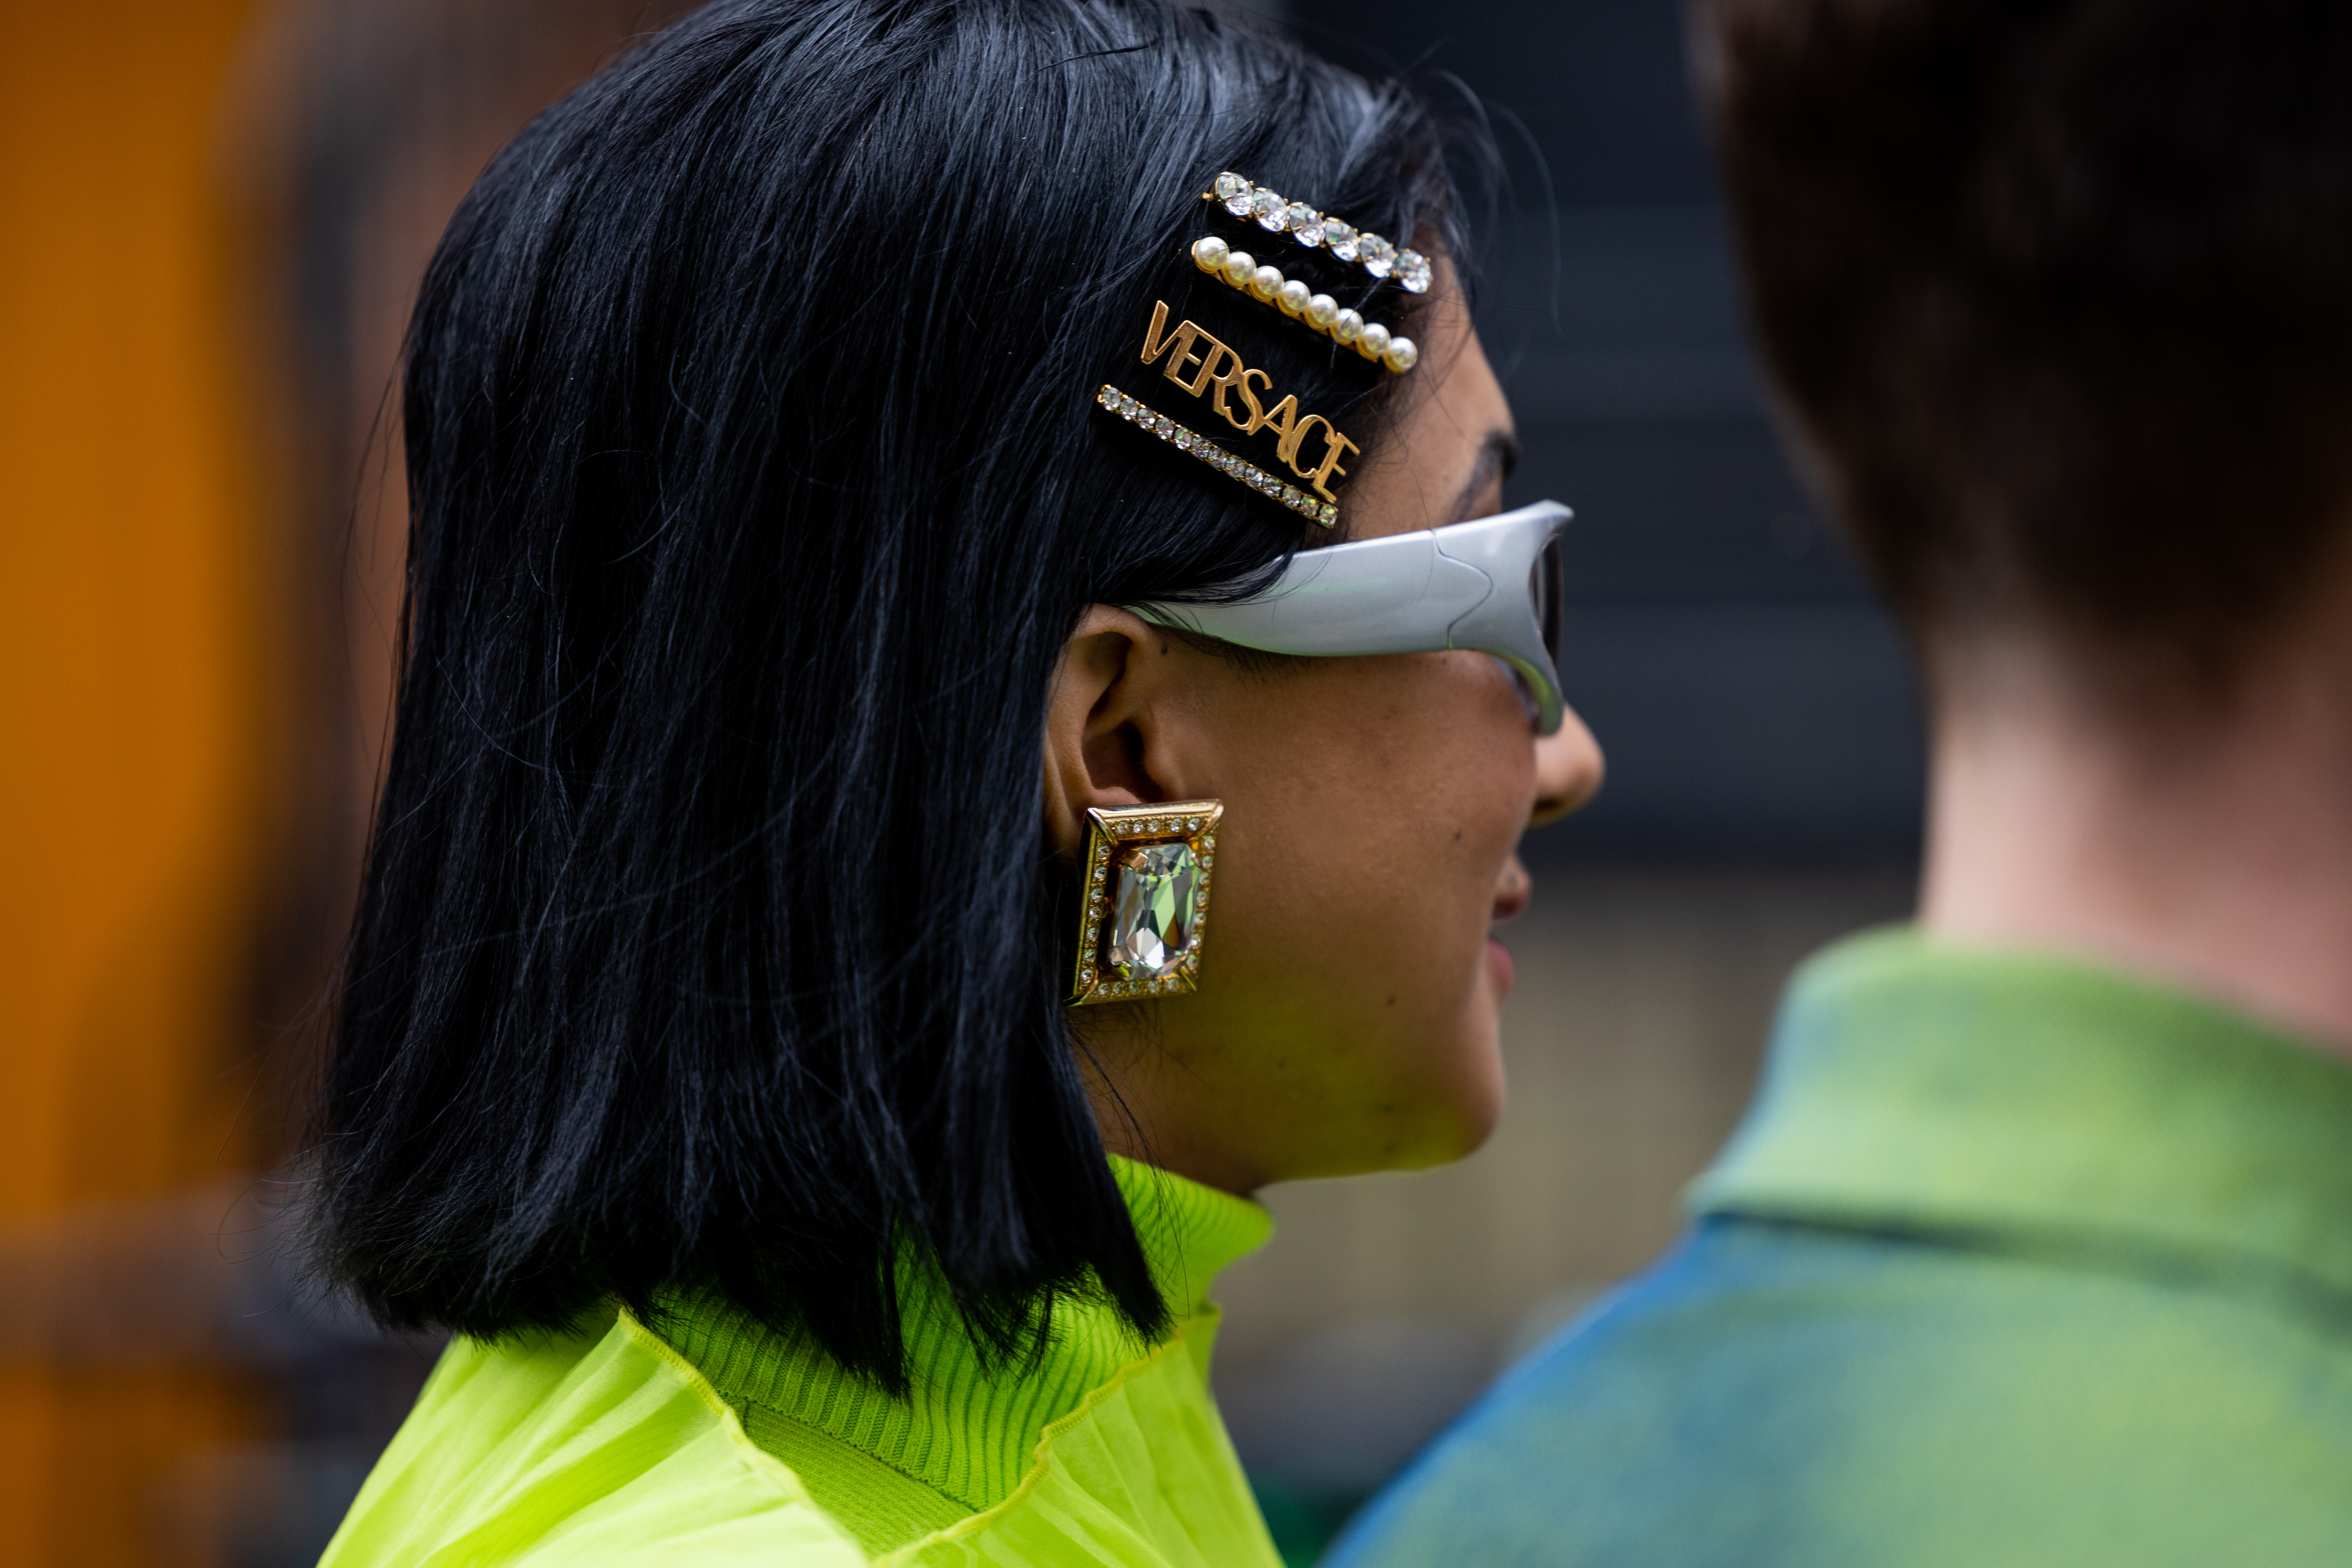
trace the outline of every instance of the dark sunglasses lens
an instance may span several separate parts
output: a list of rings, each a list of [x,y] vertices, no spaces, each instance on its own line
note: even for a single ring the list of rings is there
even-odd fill
[[[1564,581],[1564,568],[1560,541],[1556,537],[1544,548],[1532,571],[1530,587],[1534,612],[1545,647],[1557,671],[1559,660]]]

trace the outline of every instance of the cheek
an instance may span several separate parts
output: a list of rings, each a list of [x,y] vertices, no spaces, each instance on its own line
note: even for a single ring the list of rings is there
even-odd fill
[[[1400,867],[1412,866],[1420,874],[1441,876],[1483,913],[1491,906],[1495,878],[1526,826],[1536,784],[1534,751],[1523,709],[1508,678],[1483,655],[1423,655],[1409,661],[1417,679],[1391,683],[1384,721],[1369,726],[1362,741],[1362,784],[1380,802],[1370,810],[1380,823],[1384,844]]]
[[[1346,1063],[1365,1098],[1412,1108],[1396,1152],[1403,1163],[1424,1164],[1458,1157],[1481,1144],[1499,1114],[1502,1088],[1498,1026],[1501,986],[1486,940],[1499,877],[1527,822],[1534,790],[1534,754],[1525,713],[1507,678],[1481,655],[1421,656],[1419,679],[1391,685],[1384,720],[1363,730],[1351,795],[1364,846],[1352,861],[1355,890],[1326,889],[1336,909],[1346,908],[1358,939],[1348,952],[1333,954],[1332,976],[1358,1000],[1328,999],[1334,1021],[1347,1018]]]
[[[1461,984],[1485,974],[1485,942],[1498,879],[1527,824],[1534,792],[1534,755],[1523,710],[1507,678],[1481,655],[1441,655],[1445,680],[1433,685],[1412,729],[1422,740],[1395,747],[1384,770],[1397,795],[1399,812],[1389,826],[1392,855],[1423,897],[1404,900],[1433,957]]]
[[[1501,1095],[1495,981],[1485,941],[1498,879],[1533,804],[1534,754],[1524,711],[1507,678],[1482,656],[1448,654],[1332,661],[1247,693],[1218,731],[1213,790],[1227,804],[1202,993],[1167,1014],[1161,1048],[1210,1064],[1231,1095],[1263,1109],[1281,1178],[1433,1163],[1468,1152],[1492,1127]]]
[[[1332,662],[1322,702],[1298,712],[1280,790],[1268,801],[1292,843],[1283,854],[1287,888],[1269,888],[1302,960],[1341,988],[1355,987],[1384,1016],[1380,1022],[1418,1034],[1458,1027],[1484,982],[1486,932],[1499,875],[1527,821],[1534,789],[1534,757],[1523,710],[1507,679],[1482,656],[1455,654]]]

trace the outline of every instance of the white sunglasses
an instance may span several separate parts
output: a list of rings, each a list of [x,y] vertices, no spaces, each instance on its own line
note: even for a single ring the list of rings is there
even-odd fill
[[[1559,535],[1573,516],[1569,507],[1541,500],[1507,512],[1435,529],[1299,552],[1272,584],[1244,599],[1219,604],[1145,604],[1129,606],[1145,621],[1268,652],[1313,657],[1346,657],[1466,649],[1487,653],[1517,676],[1541,735],[1556,734],[1563,721],[1564,702],[1557,671],[1561,596]]]

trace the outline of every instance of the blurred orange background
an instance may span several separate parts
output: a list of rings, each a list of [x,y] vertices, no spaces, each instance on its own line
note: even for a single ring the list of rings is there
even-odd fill
[[[273,509],[261,492],[251,380],[236,332],[239,238],[217,176],[219,96],[255,9],[248,0],[154,0],[127,6],[10,5],[0,63],[0,159],[9,236],[0,253],[0,502],[8,563],[0,573],[0,663],[9,673],[0,784],[0,994],[8,999],[0,1130],[0,1215],[17,1220],[215,1181],[256,1168],[263,1133],[246,1108],[260,1079],[250,960],[284,702],[272,684]],[[231,1369],[198,1364],[0,1366],[0,1562],[146,1562],[148,1484],[178,1456],[252,1434],[260,1417],[249,1384]]]
[[[282,1496],[308,1474],[284,1449],[317,1359],[345,1342],[289,1313],[246,1276],[286,1273],[283,1188],[266,1180],[299,1137],[301,1070],[344,911],[381,735],[397,594],[399,493],[384,401],[408,294],[447,213],[485,158],[534,110],[609,53],[646,12],[611,4],[153,0],[104,5],[7,3],[0,54],[0,669],[5,669],[0,891],[0,1563],[78,1564],[304,1560],[330,1527]],[[340,1500],[421,1373],[427,1346],[391,1374],[390,1410],[364,1410],[324,1490]]]

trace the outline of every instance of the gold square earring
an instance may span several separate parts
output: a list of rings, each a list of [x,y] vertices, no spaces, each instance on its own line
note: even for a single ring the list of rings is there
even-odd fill
[[[1089,808],[1076,976],[1069,1002],[1080,1005],[1190,993],[1196,991],[1222,802],[1201,800],[1129,807]]]

